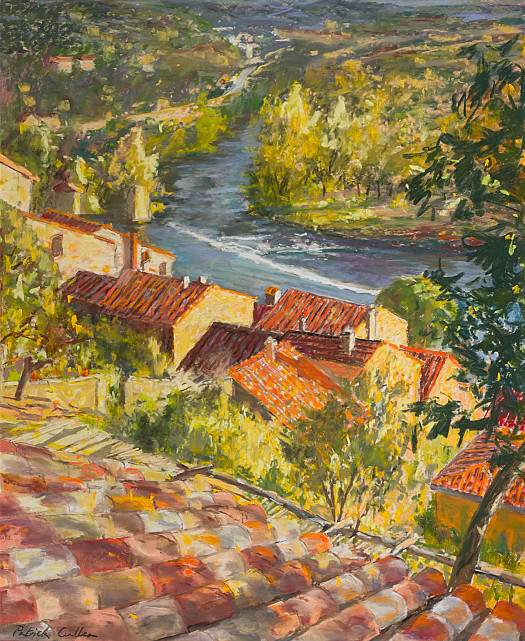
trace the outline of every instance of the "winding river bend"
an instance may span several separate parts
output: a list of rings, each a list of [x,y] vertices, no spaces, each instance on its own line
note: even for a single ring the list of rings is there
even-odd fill
[[[168,183],[173,184],[173,194],[164,199],[165,210],[137,230],[142,240],[173,252],[178,256],[174,275],[195,278],[201,275],[222,286],[260,296],[268,285],[276,285],[283,289],[292,287],[356,302],[370,302],[381,288],[397,277],[419,274],[427,268],[437,266],[439,256],[436,252],[419,248],[395,247],[379,243],[365,244],[355,240],[314,233],[250,215],[242,192],[244,177],[250,166],[250,135],[246,128],[236,138],[221,142],[216,153],[191,157],[170,170]],[[449,254],[442,257],[443,267],[454,272],[471,270],[459,254]]]

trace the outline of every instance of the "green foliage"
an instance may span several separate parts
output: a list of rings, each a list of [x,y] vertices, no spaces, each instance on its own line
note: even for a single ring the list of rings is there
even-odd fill
[[[406,480],[404,464],[410,441],[410,431],[407,424],[399,416],[396,399],[402,390],[388,390],[380,380],[360,381],[360,386],[352,390],[366,400],[366,405],[359,402],[349,393],[347,401],[342,402],[332,397],[322,409],[309,412],[307,418],[297,421],[292,428],[282,434],[283,454],[293,466],[293,478],[296,485],[306,483],[309,489],[328,510],[333,522],[351,518],[356,531],[364,519],[384,511],[388,496],[392,501],[392,490],[400,488]]]
[[[362,189],[368,196],[372,186],[377,192],[377,198],[383,197],[382,187],[386,187],[390,196],[396,191],[403,191],[405,181],[414,171],[405,154],[421,149],[424,139],[434,136],[436,127],[418,104],[419,93],[425,90],[430,80],[424,83],[401,73],[380,77],[358,63],[349,60],[335,70],[329,67],[307,73],[303,85],[295,83],[285,98],[266,99],[257,122],[260,146],[257,150],[248,188],[248,194],[253,208],[262,213],[289,209],[299,199],[308,195],[317,197],[353,187],[360,196]]]
[[[455,315],[455,308],[452,301],[438,300],[442,290],[431,280],[422,276],[395,279],[390,285],[383,288],[376,299],[376,303],[385,307],[408,322],[409,345],[424,348],[438,348],[442,346],[445,328],[449,325]]]
[[[83,324],[91,328],[92,336],[86,356],[88,366],[94,368],[102,366],[111,366],[127,377],[137,374],[153,374],[159,376],[164,372],[167,362],[167,357],[161,350],[158,342],[154,333],[150,331],[143,331],[139,333],[126,328],[118,319],[110,319],[103,317],[96,319],[93,324],[91,319],[84,320]]]
[[[303,500],[301,488],[292,487],[288,481],[290,467],[282,457],[278,434],[275,428],[232,401],[218,388],[207,388],[199,392],[173,392],[160,407],[145,407],[136,409],[131,415],[123,417],[119,414],[113,428],[147,451],[170,453],[175,459],[194,465],[210,461],[217,467],[267,489],[271,489],[285,495],[294,494],[299,500]]]
[[[69,111],[63,115],[70,120],[77,117],[106,118],[108,111],[114,116],[141,107],[146,111],[154,107],[159,98],[175,103],[191,101],[195,90],[204,91],[228,69],[236,68],[240,55],[214,31],[212,26],[188,11],[163,2],[139,4],[124,0],[95,1],[79,0],[71,8],[58,0],[43,3],[20,0],[5,0],[2,4],[2,36],[1,40],[3,88],[11,99],[3,102],[13,117],[3,113],[3,120],[14,120],[29,107],[42,114],[56,112],[62,100],[69,100]],[[70,73],[57,70],[49,62],[50,57],[59,55],[75,57],[86,53],[94,55],[96,70],[83,70],[75,63]],[[193,55],[194,48],[207,44],[205,57]]]
[[[440,407],[433,404],[425,422],[434,424],[428,437],[447,435],[451,427],[459,431],[461,440],[468,430],[484,430],[495,436],[495,449],[491,462],[498,470],[470,522],[457,557],[450,582],[451,587],[471,580],[482,546],[483,538],[493,514],[525,465],[525,444],[519,436],[524,419],[525,367],[525,301],[524,297],[525,235],[524,169],[525,147],[525,71],[511,55],[516,43],[516,39],[497,46],[487,45],[471,47],[464,53],[477,62],[477,73],[467,89],[452,99],[452,109],[457,118],[455,130],[442,135],[426,155],[427,167],[410,184],[410,196],[420,207],[420,214],[437,212],[443,193],[453,193],[455,199],[453,217],[461,221],[486,216],[494,217],[492,227],[467,231],[466,244],[473,246],[469,258],[484,274],[467,287],[461,281],[461,275],[447,276],[441,268],[427,275],[440,289],[438,300],[452,303],[458,311],[445,329],[445,340],[452,348],[464,368],[464,380],[481,395],[477,408],[484,416],[474,418],[457,404],[449,403]],[[499,429],[501,420],[510,415],[515,417],[503,430]]]
[[[61,301],[57,291],[59,276],[58,270],[49,251],[39,245],[36,235],[19,212],[1,202],[0,207],[0,344],[7,359],[21,358],[24,362],[24,371],[17,395],[21,395],[25,384],[34,370],[53,364],[65,370],[72,358],[78,357],[79,351],[89,335],[78,323],[76,318],[69,308]]]

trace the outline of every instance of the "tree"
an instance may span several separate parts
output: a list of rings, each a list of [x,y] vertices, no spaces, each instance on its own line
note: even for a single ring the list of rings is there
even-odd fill
[[[478,560],[483,539],[492,518],[512,485],[525,470],[525,442],[520,431],[524,421],[525,362],[525,69],[515,61],[522,51],[516,52],[517,40],[499,45],[476,45],[465,50],[467,56],[477,62],[477,71],[470,85],[452,98],[452,110],[458,119],[455,130],[442,134],[435,145],[427,149],[426,168],[411,181],[409,195],[420,208],[420,216],[429,211],[433,216],[442,204],[442,194],[456,197],[453,219],[471,221],[481,217],[490,218],[490,223],[467,231],[463,242],[472,249],[468,258],[484,272],[469,289],[460,281],[461,275],[448,276],[440,269],[428,275],[441,291],[439,300],[453,303],[458,312],[445,330],[445,340],[452,348],[465,370],[465,380],[480,392],[479,408],[485,415],[476,420],[461,411],[457,402],[431,407],[426,420],[434,425],[428,436],[447,435],[451,428],[457,428],[461,440],[468,430],[482,430],[495,437],[496,450],[491,462],[494,467],[494,477],[470,522],[459,550],[449,583],[449,589],[471,580]],[[506,431],[498,428],[504,420],[507,424]],[[517,418],[513,421],[506,420],[510,413]]]
[[[34,372],[48,365],[55,364],[64,364],[77,353],[81,345],[87,338],[87,333],[80,327],[75,316],[60,300],[57,292],[59,272],[50,252],[39,245],[36,235],[19,212],[2,204],[0,211],[0,262],[2,267],[0,278],[0,347],[4,357],[9,359],[20,358],[23,362],[23,370],[15,394],[16,401],[21,399],[28,381]]]
[[[261,109],[262,127],[259,133],[260,146],[254,161],[254,168],[250,173],[250,182],[249,193],[253,201],[264,210],[265,204],[287,206],[307,187],[311,161],[318,155],[319,136],[315,133],[320,114],[313,108],[311,94],[299,84],[295,82],[285,100],[277,99],[271,101],[266,99]]]
[[[93,368],[108,366],[114,368],[118,374],[119,379],[118,392],[118,402],[120,407],[124,407],[126,402],[126,384],[130,377],[136,374],[149,375],[153,374],[160,375],[164,372],[167,362],[166,356],[161,352],[160,347],[153,332],[145,332],[138,333],[124,327],[118,319],[110,319],[102,317],[93,321],[89,318],[84,321],[84,325],[92,328],[92,339],[90,343],[86,364]]]
[[[294,467],[296,485],[307,485],[309,489],[328,510],[334,523],[351,519],[354,531],[358,530],[363,519],[384,508],[385,498],[401,479],[403,472],[403,463],[409,443],[409,430],[402,429],[401,422],[392,421],[394,408],[392,401],[395,391],[391,393],[380,384],[382,393],[374,395],[378,403],[371,402],[372,413],[365,411],[364,406],[349,394],[347,401],[332,397],[322,409],[309,412],[307,418],[297,421],[292,428],[282,434],[282,446],[285,457]],[[361,389],[361,397],[372,398],[371,389],[379,390],[372,384]]]
[[[387,286],[383,288],[376,299],[376,303],[385,307],[408,322],[408,341],[410,345],[430,349],[442,347],[445,326],[450,323],[455,312],[455,307],[452,301],[437,300],[441,292],[441,288],[429,278],[418,276],[397,279]]]

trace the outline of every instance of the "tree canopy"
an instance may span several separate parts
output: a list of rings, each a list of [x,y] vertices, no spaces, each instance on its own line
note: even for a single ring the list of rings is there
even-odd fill
[[[491,463],[497,471],[468,528],[451,577],[451,586],[470,581],[478,558],[483,537],[490,521],[506,493],[525,467],[525,442],[520,434],[525,386],[525,301],[524,296],[525,236],[525,69],[517,62],[516,39],[500,45],[481,45],[468,48],[464,54],[477,62],[477,72],[472,82],[452,99],[452,111],[458,121],[455,129],[440,136],[435,145],[427,149],[425,169],[411,181],[409,193],[413,201],[420,206],[420,215],[430,212],[433,216],[443,205],[443,193],[454,201],[453,218],[468,221],[482,217],[490,219],[487,225],[469,228],[463,241],[470,250],[468,260],[480,267],[483,274],[467,287],[461,279],[461,274],[447,275],[441,268],[427,275],[440,289],[438,300],[453,304],[458,312],[445,328],[445,340],[464,367],[464,380],[480,392],[479,409],[484,417],[475,419],[460,411],[459,405],[452,400],[444,405],[433,404],[427,420],[433,424],[430,436],[447,435],[451,428],[458,428],[461,439],[468,430],[486,430],[487,437],[494,433],[497,447]],[[509,413],[519,418],[505,430],[499,429],[500,423]]]
[[[16,394],[17,399],[21,397],[25,386],[34,371],[47,365],[54,364],[65,367],[70,357],[81,348],[88,335],[78,322],[76,317],[61,301],[57,291],[59,280],[58,268],[49,251],[39,245],[36,235],[19,212],[1,203],[0,214],[0,345],[5,360],[22,359],[24,367]]]

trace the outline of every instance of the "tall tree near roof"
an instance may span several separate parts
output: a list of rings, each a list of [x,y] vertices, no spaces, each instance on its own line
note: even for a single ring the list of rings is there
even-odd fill
[[[1,204],[0,215],[1,256],[1,291],[2,301],[0,325],[1,331],[0,341],[5,357],[23,359],[23,369],[14,398],[20,401],[33,372],[52,364],[66,364],[78,351],[89,335],[77,323],[77,319],[57,297],[57,289],[59,272],[50,252],[39,245],[35,234],[26,224],[24,219],[15,209]]]
[[[381,510],[386,498],[395,486],[400,483],[404,472],[403,465],[410,442],[410,431],[399,415],[396,398],[402,399],[401,387],[385,392],[385,381],[377,379],[361,385],[360,396],[371,409],[370,413],[352,395],[351,391],[347,390],[347,400],[343,402],[332,396],[323,408],[309,412],[308,418],[300,420],[282,434],[282,447],[285,458],[295,468],[291,475],[297,486],[306,485],[328,512],[333,523],[351,520],[354,531],[358,531],[363,519]]]
[[[492,518],[517,477],[525,472],[525,443],[519,444],[525,417],[523,397],[525,385],[525,68],[516,62],[517,38],[498,46],[473,46],[464,51],[468,57],[477,61],[478,70],[470,86],[452,99],[452,109],[459,121],[454,132],[442,134],[434,147],[428,149],[426,169],[413,179],[410,186],[410,197],[420,208],[420,215],[430,211],[433,215],[441,204],[438,197],[444,192],[457,198],[453,219],[471,221],[477,217],[491,216],[492,227],[468,232],[465,242],[469,245],[469,237],[476,240],[469,259],[484,272],[469,289],[459,282],[460,275],[448,276],[440,269],[429,275],[441,289],[440,300],[453,302],[459,312],[446,328],[445,338],[464,367],[466,380],[482,392],[478,407],[485,411],[484,417],[477,420],[459,410],[459,405],[453,401],[427,408],[426,420],[433,425],[428,437],[448,434],[451,428],[459,429],[460,439],[470,430],[485,430],[496,437],[497,448],[491,462],[497,470],[492,482],[471,520],[458,553],[449,584],[450,589],[471,580],[478,560],[483,539]],[[516,417],[504,434],[498,427],[509,413]]]
[[[422,276],[416,277],[400,278],[395,280],[389,285],[382,289],[376,299],[376,304],[383,306],[408,322],[408,333],[409,345],[429,349],[442,347],[444,328],[451,320],[455,312],[454,304],[450,301],[436,300],[441,292],[440,287],[429,279]]]

